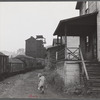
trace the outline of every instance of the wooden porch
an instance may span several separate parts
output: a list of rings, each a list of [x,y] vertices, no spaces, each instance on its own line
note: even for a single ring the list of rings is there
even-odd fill
[[[100,83],[99,85],[100,79],[100,72],[99,74],[100,68],[100,64],[97,59],[98,59],[97,50],[97,18],[97,12],[89,14],[88,14],[77,17],[71,18],[72,19],[61,20],[57,28],[54,33],[54,35],[57,35],[57,38],[58,40],[60,36],[60,40],[61,42],[57,44],[59,45],[63,45],[62,40],[64,36],[65,44],[65,48],[61,50],[56,52],[56,62],[65,61],[67,63],[78,63],[80,68],[80,76],[83,81],[83,82],[86,87],[86,88],[90,89],[94,91],[95,90],[100,90]],[[79,36],[80,38],[80,46],[78,47],[68,47],[67,42],[67,37],[69,36]],[[96,84],[98,84],[98,88],[97,89]]]

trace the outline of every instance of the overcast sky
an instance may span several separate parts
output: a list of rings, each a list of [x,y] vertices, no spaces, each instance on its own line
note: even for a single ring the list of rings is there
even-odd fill
[[[68,2],[0,2],[0,51],[3,50],[12,51],[16,51],[20,48],[25,48],[25,40],[29,38],[30,38],[30,36],[36,37],[36,35],[42,35],[46,38],[46,42],[47,42],[45,46],[51,45],[52,43],[53,38],[54,38],[53,34],[60,20],[61,20],[77,16],[79,15],[79,11],[75,9],[76,5],[76,2],[72,2],[66,1]]]

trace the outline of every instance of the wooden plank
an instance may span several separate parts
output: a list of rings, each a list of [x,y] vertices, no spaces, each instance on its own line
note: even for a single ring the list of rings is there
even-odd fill
[[[89,80],[89,78],[86,67],[83,57],[82,52],[80,47],[80,54],[83,66],[83,67],[87,80]]]

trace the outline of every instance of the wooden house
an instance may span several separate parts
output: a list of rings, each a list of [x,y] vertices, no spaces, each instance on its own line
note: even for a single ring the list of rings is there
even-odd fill
[[[100,62],[99,64],[100,58],[100,2],[98,1],[78,1],[76,5],[76,10],[77,8],[80,12],[80,14],[79,16],[63,20],[60,21],[54,33],[57,37],[57,39],[64,40],[65,42],[65,49],[63,50],[64,54],[65,55],[63,59],[57,62],[58,69],[57,70],[60,75],[61,75],[65,82],[66,86],[72,86],[76,84],[83,84],[93,91],[97,91],[100,90]],[[68,37],[71,36],[78,37],[79,41],[79,46],[77,47],[68,47],[67,41],[67,37]],[[57,54],[59,54],[60,51],[59,50]],[[73,42],[72,43],[73,45]]]

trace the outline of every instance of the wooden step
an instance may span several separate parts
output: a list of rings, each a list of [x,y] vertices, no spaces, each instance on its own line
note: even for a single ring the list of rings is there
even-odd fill
[[[96,80],[100,75],[100,73],[88,73],[89,77],[97,77]]]
[[[96,77],[100,76],[100,73],[96,72],[88,72],[88,74],[90,77],[93,76],[98,76]]]
[[[100,76],[93,76],[95,75],[91,76],[93,75],[89,76],[90,79],[100,79]]]
[[[89,82],[95,82],[96,84],[96,82],[100,83],[100,79],[90,79]]]
[[[91,87],[92,85],[92,87],[96,87],[100,88],[100,83],[92,83]]]
[[[95,70],[93,71],[98,70],[100,71],[100,67],[86,67],[87,70]]]
[[[100,69],[100,66],[95,65],[97,66],[92,66],[86,65],[86,68],[91,69],[96,69],[94,68]]]
[[[84,63],[87,65],[94,65],[95,66],[96,65],[100,65],[100,63]]]
[[[93,68],[93,67],[88,68],[90,67],[86,67],[87,70],[95,70],[93,71],[98,70],[100,71],[100,68],[96,67]]]
[[[86,68],[91,69],[95,69],[96,68],[100,69],[100,66],[91,66],[87,65]]]
[[[91,91],[96,92],[100,92],[100,63],[96,62],[87,62],[86,64],[86,68],[89,76],[90,81],[89,79],[90,85],[89,87]]]
[[[91,87],[89,88],[93,91],[99,91],[100,93],[100,88],[96,87]]]
[[[87,64],[100,64],[100,62],[96,61],[97,62],[92,61],[90,62],[84,62]]]
[[[98,71],[96,70],[97,71],[93,70],[95,71],[91,70],[92,71],[87,70],[88,73],[91,74],[95,74],[93,75],[98,74],[99,76],[100,72],[98,69]]]
[[[88,73],[100,73],[100,70],[92,70],[94,69],[88,70],[87,68]]]

